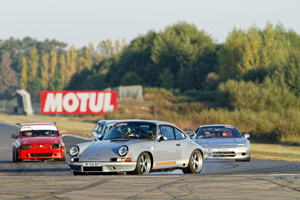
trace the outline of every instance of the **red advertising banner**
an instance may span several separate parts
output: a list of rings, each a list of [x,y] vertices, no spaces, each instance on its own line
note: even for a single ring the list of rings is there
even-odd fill
[[[41,113],[44,114],[95,114],[108,112],[112,111],[117,110],[117,91],[42,91],[40,97]]]

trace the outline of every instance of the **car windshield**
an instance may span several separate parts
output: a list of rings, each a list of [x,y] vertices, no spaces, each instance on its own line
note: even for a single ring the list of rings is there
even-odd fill
[[[30,137],[45,136],[59,136],[58,131],[54,130],[27,130],[25,131],[21,131],[20,133],[20,137]]]
[[[156,125],[152,123],[144,122],[121,122],[123,123],[118,123],[114,125],[104,137],[103,140],[120,139],[141,139],[154,140],[157,128],[156,130]]]
[[[209,127],[203,127],[198,131],[196,139],[202,139],[219,138],[242,138],[242,136],[236,128],[232,126],[213,126]]]

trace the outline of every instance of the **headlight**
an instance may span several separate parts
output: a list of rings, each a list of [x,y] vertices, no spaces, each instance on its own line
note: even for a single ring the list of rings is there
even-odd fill
[[[79,147],[77,146],[73,146],[70,150],[70,155],[73,157],[77,156],[79,153]]]
[[[128,152],[128,147],[127,146],[123,146],[121,147],[120,147],[119,151],[119,155],[122,157],[126,155]]]

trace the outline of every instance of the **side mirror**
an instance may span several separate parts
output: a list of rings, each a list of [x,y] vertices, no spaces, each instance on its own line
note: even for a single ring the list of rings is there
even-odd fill
[[[17,134],[11,134],[11,138],[16,138],[14,139],[18,138],[18,135]]]
[[[98,135],[97,138],[98,140],[102,140],[104,136],[102,135]]]
[[[158,140],[159,142],[164,140],[164,137],[162,136],[160,136]]]
[[[246,139],[250,137],[250,134],[244,134],[244,138]]]

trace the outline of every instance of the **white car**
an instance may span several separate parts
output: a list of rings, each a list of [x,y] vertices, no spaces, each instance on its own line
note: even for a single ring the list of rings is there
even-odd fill
[[[104,136],[110,129],[115,123],[120,122],[120,120],[102,120],[98,121],[92,131],[92,140],[102,140]]]
[[[193,142],[185,132],[173,124],[161,121],[143,120],[133,120],[125,121],[125,120],[114,125],[101,141],[88,142],[75,145],[70,150],[70,162],[68,163],[74,175],[95,173],[118,172],[132,172],[136,174],[147,174],[153,171],[160,171],[182,169],[184,173],[200,173],[202,169],[205,153],[203,148],[199,145]]]
[[[206,125],[200,126],[196,129],[192,140],[202,146],[205,150],[207,158],[220,159],[232,159],[236,161],[241,161],[250,162],[250,143],[248,139],[251,136],[248,134],[244,134],[244,137],[233,125]]]

